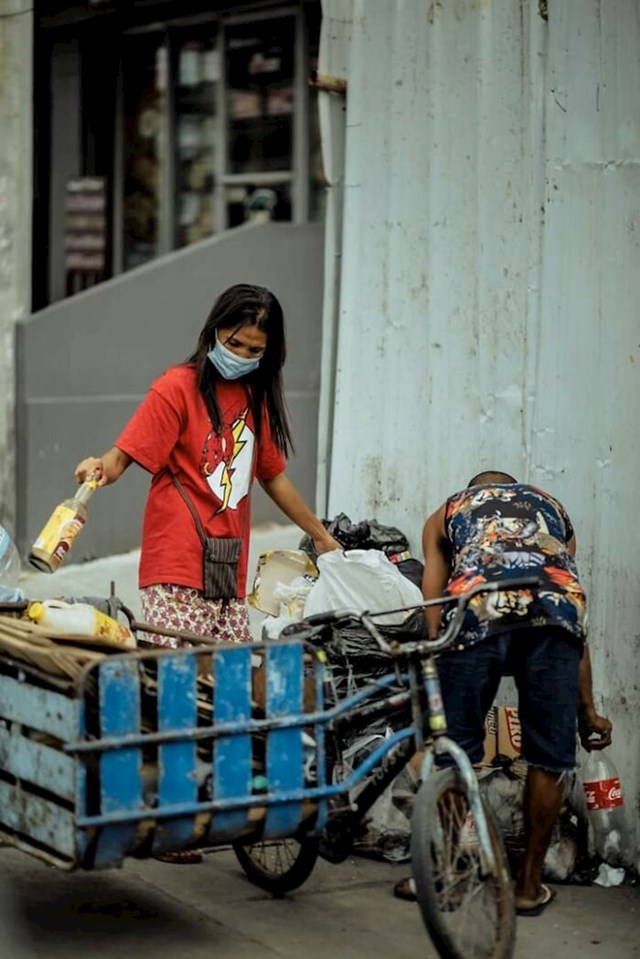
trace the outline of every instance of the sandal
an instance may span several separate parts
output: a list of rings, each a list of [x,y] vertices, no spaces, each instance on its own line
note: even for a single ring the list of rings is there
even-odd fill
[[[405,877],[396,883],[393,888],[393,893],[396,898],[406,901],[416,902],[417,900],[416,889],[414,879],[411,877]]]
[[[541,897],[537,903],[529,907],[520,907],[516,906],[516,915],[524,917],[536,917],[542,914],[547,907],[552,903],[556,896],[556,892],[544,883],[541,886]]]
[[[157,861],[174,864],[197,864],[203,862],[203,854],[198,850],[180,850],[178,851],[162,853],[153,856]]]

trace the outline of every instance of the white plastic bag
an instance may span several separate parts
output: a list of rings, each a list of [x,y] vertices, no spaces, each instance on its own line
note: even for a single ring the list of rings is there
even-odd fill
[[[305,576],[299,576],[287,584],[278,582],[273,591],[273,599],[279,603],[279,614],[275,617],[267,617],[263,623],[263,638],[270,639],[277,639],[283,629],[294,622],[298,622],[303,618],[306,600],[313,586]]]
[[[279,602],[279,616],[287,615],[291,621],[300,621],[304,614],[305,604],[313,585],[306,577],[300,576],[293,579],[289,584],[278,583],[273,592],[273,598]]]
[[[367,610],[374,611],[419,604],[422,600],[421,591],[401,573],[381,550],[354,550],[343,552],[337,550],[319,555],[317,562],[319,577],[312,587],[305,605],[305,616],[340,609],[347,609],[359,612]],[[400,613],[375,620],[383,625],[400,625],[410,613]]]

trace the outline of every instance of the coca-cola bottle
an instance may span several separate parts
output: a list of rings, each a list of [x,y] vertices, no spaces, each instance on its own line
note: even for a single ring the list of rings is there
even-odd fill
[[[606,753],[593,751],[589,753],[583,769],[583,785],[589,820],[592,827],[596,852],[604,861],[613,866],[621,866],[625,858],[631,854],[631,844],[626,825],[623,798],[619,776],[613,763]]]

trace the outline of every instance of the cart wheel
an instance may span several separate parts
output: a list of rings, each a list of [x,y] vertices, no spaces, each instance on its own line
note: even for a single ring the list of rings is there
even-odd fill
[[[457,769],[446,769],[433,774],[420,788],[415,800],[412,816],[412,867],[419,905],[425,925],[442,959],[509,959],[513,956],[516,923],[513,890],[504,848],[489,808],[483,803],[496,869],[492,876],[482,869],[474,823],[464,782]]]
[[[311,874],[318,856],[319,840],[315,838],[304,838],[300,840],[292,838],[267,840],[249,845],[234,843],[234,850],[238,860],[248,879],[254,884],[278,897],[301,886]]]

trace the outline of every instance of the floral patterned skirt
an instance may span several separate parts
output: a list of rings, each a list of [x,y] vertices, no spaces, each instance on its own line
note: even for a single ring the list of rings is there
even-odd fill
[[[185,630],[221,643],[248,643],[253,641],[246,604],[243,600],[205,600],[200,590],[173,584],[153,584],[140,590],[143,621],[156,626],[170,629]],[[157,646],[176,648],[184,644],[177,639],[147,633],[146,638]]]

